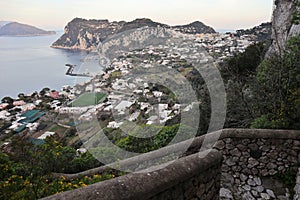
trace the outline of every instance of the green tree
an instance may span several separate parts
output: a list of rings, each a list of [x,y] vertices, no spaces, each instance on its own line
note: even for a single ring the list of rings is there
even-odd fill
[[[25,98],[25,94],[24,93],[20,93],[19,92],[18,97],[20,100],[24,100]]]
[[[5,97],[3,98],[2,98],[1,102],[4,103],[12,104],[14,100],[10,97]]]
[[[45,96],[46,93],[50,91],[50,88],[43,88],[39,93],[40,96]]]
[[[300,24],[300,1],[298,0],[294,0],[295,6],[295,10],[292,15],[292,23],[295,24]]]
[[[252,127],[255,128],[271,128],[294,129],[300,129],[300,70],[300,36],[297,36],[290,39],[287,43],[285,52],[283,56],[277,56],[275,55],[271,58],[262,62],[257,71],[257,81],[258,83],[256,89],[257,106],[256,109],[258,118],[253,122]]]
[[[259,65],[262,61],[269,46],[268,41],[251,45],[246,48],[245,52],[238,54],[231,58],[222,65],[220,66],[220,70],[225,81],[226,86],[227,98],[227,115],[225,127],[240,127],[242,128],[249,127],[252,121],[255,117],[253,107],[254,102],[253,93],[252,87],[256,85],[255,78],[256,70]]]

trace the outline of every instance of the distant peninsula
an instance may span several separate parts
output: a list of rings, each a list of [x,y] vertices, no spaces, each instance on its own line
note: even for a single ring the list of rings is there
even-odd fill
[[[39,36],[52,35],[57,33],[54,31],[46,31],[30,25],[18,23],[19,22],[9,22],[7,23],[2,23],[5,25],[1,26],[0,27],[0,36],[16,36],[14,37],[20,36],[18,37],[27,36]],[[1,21],[0,23],[1,25]]]
[[[217,33],[212,27],[208,26],[203,23],[198,21],[185,25],[171,26],[157,22],[155,22],[150,19],[144,18],[136,19],[130,22],[120,21],[109,22],[108,20],[90,20],[79,18],[75,18],[65,26],[64,33],[56,42],[52,44],[52,48],[73,49],[89,50],[88,51],[94,50],[96,45],[111,36],[129,30],[146,26],[151,27],[162,27],[183,33],[190,34],[213,33]]]

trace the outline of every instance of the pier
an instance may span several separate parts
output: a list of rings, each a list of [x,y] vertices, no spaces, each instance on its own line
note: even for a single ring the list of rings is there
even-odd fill
[[[75,73],[73,73],[73,71],[76,65],[68,64],[64,65],[68,67],[68,69],[66,73],[66,75],[73,76],[88,77],[92,77],[92,75],[85,73],[80,74],[79,72],[79,74]]]

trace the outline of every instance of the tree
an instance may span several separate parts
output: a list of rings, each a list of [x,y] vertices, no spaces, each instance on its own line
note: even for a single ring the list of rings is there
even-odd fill
[[[40,93],[40,96],[44,96],[46,93],[50,91],[50,88],[44,88],[40,91],[39,95]]]
[[[20,93],[19,92],[18,97],[20,100],[24,100],[25,98],[25,94],[24,93]]]
[[[242,128],[249,127],[254,118],[254,110],[252,109],[254,101],[253,96],[253,92],[252,88],[256,85],[255,78],[256,70],[259,65],[262,61],[268,48],[268,42],[260,42],[262,43],[253,44],[246,48],[245,52],[236,55],[228,60],[222,65],[221,64],[220,69],[222,76],[225,80],[227,96],[227,116],[226,120],[225,127],[236,127]]]
[[[256,78],[258,83],[256,88],[257,105],[256,109],[258,118],[253,122],[252,127],[255,128],[270,128],[293,129],[300,129],[300,77],[300,35],[292,38],[287,42],[285,53],[281,56],[274,55],[273,57],[265,61],[259,66]]]
[[[300,1],[298,0],[294,0],[295,4],[295,10],[292,15],[292,23],[295,24],[300,24]]]
[[[5,103],[12,104],[14,100],[10,97],[6,96],[8,97],[4,97],[1,101],[3,103]]]
[[[245,52],[235,55],[233,58],[229,59],[221,69],[222,74],[225,79],[229,76],[230,80],[234,80],[243,84],[247,83],[249,79],[250,78],[254,75],[256,74],[256,69],[258,66],[263,60],[266,52],[269,46],[267,42],[259,42],[261,43],[253,44],[246,48]]]

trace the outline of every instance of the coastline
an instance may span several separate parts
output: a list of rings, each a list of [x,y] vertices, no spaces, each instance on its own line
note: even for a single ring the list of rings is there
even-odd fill
[[[3,86],[0,92],[0,97],[10,96],[15,98],[20,92],[25,94],[40,90],[46,87],[53,89],[60,90],[63,85],[74,85],[79,82],[85,81],[85,78],[70,77],[65,75],[66,70],[65,65],[67,63],[71,63],[78,66],[75,72],[79,69],[81,72],[85,72],[83,68],[89,67],[98,61],[86,61],[86,57],[92,54],[82,50],[78,51],[56,49],[50,48],[50,44],[60,36],[60,32],[59,34],[37,37],[0,37],[0,41],[1,45],[0,50],[0,68],[2,76],[1,75],[0,84]],[[92,73],[94,73],[96,69],[92,69]]]
[[[91,47],[86,49],[87,48],[82,48],[76,47],[72,46],[74,47],[63,46],[57,45],[50,45],[51,48],[57,49],[72,50],[81,51],[92,52],[96,51],[94,50],[96,49]]]
[[[54,31],[52,32],[51,30],[51,33],[45,34],[37,34],[23,35],[0,35],[0,37],[32,37],[47,36],[55,35],[58,33]]]

